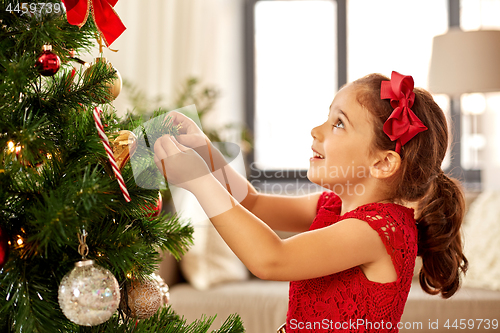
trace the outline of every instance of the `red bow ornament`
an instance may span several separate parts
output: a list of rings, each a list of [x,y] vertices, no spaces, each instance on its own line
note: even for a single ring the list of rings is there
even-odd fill
[[[96,25],[107,46],[111,45],[123,32],[126,28],[113,8],[118,0],[62,0],[66,8],[67,19],[69,24],[76,25],[81,28],[86,22],[90,11],[91,11]]]
[[[414,85],[414,79],[410,76],[404,76],[393,70],[390,81],[382,81],[381,86],[381,99],[390,99],[391,105],[394,109],[382,128],[392,141],[396,140],[396,147],[395,151],[399,154],[402,146],[404,145],[418,133],[428,129],[413,112],[411,108],[414,102],[415,94],[413,91]]]

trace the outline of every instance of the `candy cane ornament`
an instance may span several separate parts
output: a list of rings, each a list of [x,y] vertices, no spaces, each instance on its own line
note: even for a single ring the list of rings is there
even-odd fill
[[[109,143],[109,141],[106,135],[101,121],[100,116],[102,112],[98,107],[94,107],[93,115],[95,123],[99,136],[102,140],[104,147],[118,182],[121,190],[127,202],[131,202],[131,199],[122,176],[119,168],[114,157],[113,152]]]

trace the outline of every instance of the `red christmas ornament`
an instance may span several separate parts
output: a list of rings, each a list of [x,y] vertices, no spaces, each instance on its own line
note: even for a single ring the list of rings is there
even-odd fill
[[[3,231],[1,227],[0,228],[0,271],[8,259],[9,251],[8,237],[6,233],[6,232]]]
[[[162,197],[160,193],[159,195],[159,199],[158,197],[156,206],[152,205],[145,205],[144,208],[147,212],[148,210],[147,216],[150,217],[155,217],[159,216],[162,210]]]
[[[60,59],[56,54],[52,52],[52,45],[44,45],[42,53],[37,60],[35,66],[38,70],[41,75],[46,76],[52,76],[57,73],[59,69],[61,64]]]

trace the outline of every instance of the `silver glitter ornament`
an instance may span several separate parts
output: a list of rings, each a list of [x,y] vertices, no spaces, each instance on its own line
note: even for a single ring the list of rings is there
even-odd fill
[[[71,321],[79,325],[90,326],[101,324],[108,320],[116,311],[120,302],[120,294],[119,285],[116,279],[110,271],[100,266],[94,264],[94,260],[84,260],[75,263],[75,268],[65,275],[61,281],[58,293],[59,304],[65,316]]]

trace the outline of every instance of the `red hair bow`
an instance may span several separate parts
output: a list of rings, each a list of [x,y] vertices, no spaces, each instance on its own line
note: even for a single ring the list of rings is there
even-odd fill
[[[107,46],[111,45],[123,32],[126,28],[113,8],[118,0],[62,0],[66,8],[67,19],[69,24],[76,25],[81,28],[87,20],[91,7],[92,9],[92,13],[95,23]]]
[[[396,140],[396,147],[395,151],[399,154],[402,146],[404,145],[418,133],[428,129],[413,112],[411,108],[414,102],[415,94],[413,91],[414,85],[414,79],[410,76],[405,76],[393,70],[390,81],[382,81],[381,86],[381,99],[391,99],[390,103],[394,109],[382,128],[392,141]]]

